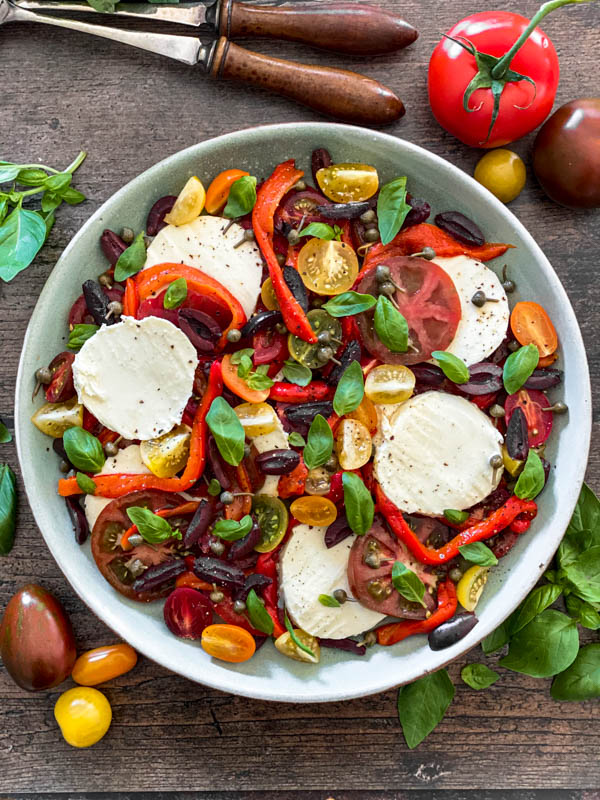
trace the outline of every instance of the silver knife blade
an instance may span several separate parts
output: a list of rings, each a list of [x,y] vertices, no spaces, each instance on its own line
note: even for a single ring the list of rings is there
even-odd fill
[[[113,15],[98,12],[84,0],[72,0],[65,2],[58,0],[16,0],[15,5],[28,10],[44,12],[79,12],[100,13],[109,17],[117,16],[149,19],[197,27],[204,26],[216,35],[219,0],[214,0],[208,3],[199,2],[181,3],[174,5],[159,3],[134,3],[120,2]]]

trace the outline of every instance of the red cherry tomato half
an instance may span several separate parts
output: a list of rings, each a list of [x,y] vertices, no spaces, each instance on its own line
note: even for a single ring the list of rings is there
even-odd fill
[[[267,330],[255,334],[253,338],[252,345],[254,349],[253,362],[255,366],[262,365],[284,360],[288,357],[288,336],[277,332],[273,330]]]
[[[88,311],[85,299],[82,293],[77,299],[71,308],[68,320],[70,327],[79,324],[94,324],[94,319]],[[109,300],[122,302],[123,296],[123,288],[119,286],[114,286],[110,289],[103,289]]]
[[[506,84],[500,100],[499,114],[488,138],[493,108],[493,96],[490,88],[477,89],[470,97],[467,110],[462,106],[465,91],[477,72],[475,57],[457,43],[445,37],[439,42],[430,59],[428,81],[430,104],[435,117],[442,127],[467,145],[488,148],[502,146],[522,137],[540,125],[551,111],[559,80],[559,61],[552,41],[537,27],[511,60],[510,69],[535,81],[535,87],[528,81],[511,82]],[[507,53],[526,28],[530,20],[520,15],[504,11],[488,11],[474,14],[460,21],[448,32],[448,36],[473,45],[479,52],[499,57]]]
[[[386,257],[383,253],[363,273],[353,288],[358,292],[377,295],[375,272],[377,264],[385,264],[390,270],[392,281],[404,291],[397,291],[394,298],[399,310],[408,322],[410,340],[415,349],[410,349],[405,353],[392,353],[376,336],[373,325],[374,310],[362,313],[356,318],[364,346],[371,354],[385,363],[409,365],[426,361],[434,350],[445,350],[453,340],[461,315],[460,301],[453,282],[447,273],[435,263],[424,259],[404,256]]]
[[[295,227],[304,219],[304,226],[310,223],[324,220],[324,216],[315,210],[318,206],[329,205],[331,202],[315,189],[309,188],[302,191],[293,191],[288,193],[284,198],[279,208],[276,213],[276,222],[284,222]]]
[[[525,414],[529,433],[529,447],[535,447],[541,445],[550,435],[553,424],[553,412],[543,410],[549,408],[552,404],[543,392],[535,390],[526,390],[522,389],[516,393],[508,396],[505,405],[505,417],[507,425],[515,408],[519,406]]]
[[[212,623],[213,613],[212,603],[205,595],[193,588],[181,587],[174,590],[168,597],[164,607],[164,616],[165,622],[170,631],[176,636],[188,639],[200,639],[205,628]]]
[[[64,352],[57,355],[50,364],[49,367],[52,377],[50,384],[46,387],[45,392],[47,402],[52,403],[59,403],[64,402],[74,397],[75,393],[73,378],[72,365],[75,358],[75,354],[71,352]]]

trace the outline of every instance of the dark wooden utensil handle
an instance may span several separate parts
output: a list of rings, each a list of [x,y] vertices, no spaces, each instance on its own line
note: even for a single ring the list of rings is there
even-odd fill
[[[246,82],[289,98],[325,114],[350,122],[369,125],[380,125],[390,123],[403,115],[405,110],[401,100],[388,88],[376,81],[354,72],[315,65],[309,65],[283,60],[252,52],[238,46],[221,37],[216,48],[211,73],[213,77]]]
[[[223,0],[220,16],[220,34],[230,39],[242,37],[267,37],[303,42],[319,48],[357,55],[370,55],[392,52],[410,45],[418,36],[418,31],[398,16],[376,6],[350,2],[322,3],[318,2],[302,3],[278,6],[257,6],[231,0]]]

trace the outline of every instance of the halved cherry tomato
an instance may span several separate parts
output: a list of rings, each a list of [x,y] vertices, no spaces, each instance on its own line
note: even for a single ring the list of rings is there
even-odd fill
[[[553,424],[553,413],[544,409],[551,407],[552,403],[542,391],[521,389],[516,393],[508,396],[505,405],[505,418],[508,423],[516,407],[520,407],[524,413],[527,423],[529,435],[529,447],[539,447],[550,435]]]
[[[312,238],[301,249],[298,256],[298,271],[307,289],[320,295],[338,295],[350,289],[355,281],[359,270],[357,257],[355,251],[347,244],[341,241]]]
[[[372,400],[365,394],[359,406],[353,411],[346,415],[348,418],[356,420],[361,423],[369,430],[372,435],[377,431],[378,425],[378,421],[377,410]]]
[[[336,429],[335,444],[335,450],[340,465],[343,470],[355,470],[363,466],[370,460],[372,452],[372,440],[370,430],[360,421],[353,419],[342,419]]]
[[[547,313],[542,306],[535,302],[530,301],[522,302],[516,304],[511,314],[510,325],[517,341],[522,345],[534,344],[538,348],[541,358],[549,356],[556,351],[558,344],[556,331]]]
[[[164,218],[166,223],[175,226],[181,226],[189,223],[196,219],[201,213],[204,207],[206,194],[203,184],[196,176],[192,176],[186,183],[180,192],[171,211],[166,214]]]
[[[119,676],[131,670],[137,664],[137,653],[128,643],[122,643],[96,648],[86,652],[79,656],[74,664],[71,676],[76,683],[87,686],[95,686]]]
[[[51,383],[46,386],[45,393],[47,402],[52,403],[59,403],[64,402],[72,398],[75,394],[73,379],[72,365],[75,358],[75,354],[70,352],[63,352],[56,356],[49,365],[49,369],[52,375]]]
[[[314,526],[329,526],[337,519],[337,509],[333,502],[327,498],[322,496],[304,496],[293,501],[290,507],[291,514],[301,523]]]
[[[322,221],[326,221],[326,217],[315,210],[318,206],[329,205],[330,201],[317,191],[311,188],[300,191],[291,191],[283,198],[282,202],[275,215],[276,224],[276,228],[280,228],[281,222],[284,222],[296,228],[301,221],[305,226],[312,222]]]
[[[265,364],[271,364],[276,361],[285,360],[288,356],[288,336],[271,329],[259,332],[253,336],[252,345],[254,349],[253,359],[253,363],[257,366]]]
[[[246,381],[242,378],[238,376],[238,365],[231,364],[231,355],[227,354],[223,358],[221,366],[222,370],[223,381],[226,387],[239,397],[250,403],[263,403],[269,396],[270,389],[266,389],[261,391],[251,389]]]
[[[250,174],[245,171],[237,169],[230,169],[222,172],[213,179],[206,192],[205,209],[209,214],[216,214],[226,205],[231,187],[234,182],[245,176]]]
[[[359,293],[377,294],[377,282],[374,274],[378,264],[385,265],[390,269],[392,281],[404,291],[396,291],[394,298],[399,310],[408,322],[410,346],[406,353],[393,353],[376,336],[373,325],[374,311],[361,312],[356,318],[365,348],[374,356],[389,364],[401,364],[408,365],[422,362],[429,359],[433,350],[445,350],[453,339],[461,316],[460,300],[450,276],[436,264],[420,258],[403,256],[387,257],[383,255],[370,262],[368,269],[363,271],[354,288]]]
[[[379,180],[376,168],[370,165],[354,163],[341,163],[322,168],[315,175],[320,188],[327,197],[337,203],[347,203],[353,201],[363,201],[373,196],[379,188]]]
[[[240,627],[235,625],[214,624],[206,627],[202,633],[201,643],[202,647],[210,656],[232,663],[241,663],[250,659],[255,652],[256,644],[252,634]]]

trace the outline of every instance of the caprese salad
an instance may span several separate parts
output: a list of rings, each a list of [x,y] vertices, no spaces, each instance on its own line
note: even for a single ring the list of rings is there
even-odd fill
[[[317,149],[312,158],[313,186],[290,159],[261,180],[236,167],[216,176],[206,191],[198,177],[191,177],[177,196],[161,197],[149,211],[146,231],[105,231],[99,243],[110,264],[98,278],[86,281],[68,316],[68,348],[35,373],[35,395],[43,385],[47,402],[32,415],[33,424],[51,437],[60,462],[59,494],[64,497],[80,544],[91,534],[91,552],[100,572],[118,593],[144,603],[166,598],[163,618],[174,635],[199,641],[210,655],[232,662],[246,661],[269,636],[282,654],[307,663],[319,662],[321,646],[340,648],[362,656],[373,645],[389,646],[411,635],[428,634],[430,648],[441,649],[461,639],[478,623],[474,612],[490,571],[531,525],[550,467],[543,454],[555,414],[567,411],[545,393],[561,383],[562,373],[553,367],[559,342],[550,318],[534,298],[508,305],[515,283],[502,259],[511,245],[488,242],[475,222],[457,211],[439,212],[431,223],[429,204],[408,194],[405,175],[381,184],[375,166],[333,162],[327,150]]]

